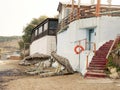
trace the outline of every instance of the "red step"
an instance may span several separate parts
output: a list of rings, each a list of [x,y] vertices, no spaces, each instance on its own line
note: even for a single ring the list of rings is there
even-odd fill
[[[102,57],[98,58],[99,57],[95,57],[91,60],[96,61],[98,60],[99,61],[106,61],[106,59]]]
[[[93,64],[102,65],[106,65],[106,62],[92,62],[89,64]]]
[[[92,70],[88,70],[88,72],[93,72],[100,73],[104,73],[104,70],[94,70],[90,69]]]
[[[86,69],[91,70],[105,70],[107,68],[105,67],[89,67]]]
[[[90,64],[89,67],[106,67],[106,65],[101,65],[97,64],[99,65],[95,64]]]
[[[103,77],[103,78],[107,76],[105,73],[98,73],[92,72],[88,72],[87,71],[86,76],[95,77]]]
[[[107,60],[106,57],[111,46],[113,42],[113,40],[109,40],[111,41],[104,43],[106,44],[102,44],[104,45],[102,46],[96,51],[95,55],[92,59],[92,61],[90,63],[88,68],[86,69],[88,70],[85,76],[85,77],[89,78],[87,77],[106,77],[106,73],[105,75],[104,71],[106,68],[106,64]]]

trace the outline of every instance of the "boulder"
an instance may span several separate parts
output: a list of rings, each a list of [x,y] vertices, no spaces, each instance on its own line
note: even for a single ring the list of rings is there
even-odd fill
[[[66,69],[68,73],[74,73],[74,71],[70,63],[69,64],[69,60],[63,57],[56,54],[56,52],[52,52],[51,55],[55,61],[56,61]]]

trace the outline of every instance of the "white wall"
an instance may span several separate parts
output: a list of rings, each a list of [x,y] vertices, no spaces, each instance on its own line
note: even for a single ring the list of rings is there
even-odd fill
[[[62,32],[57,35],[57,53],[62,56],[67,57],[65,58],[69,59],[69,61],[75,71],[79,71],[79,70],[84,73],[85,73],[86,66],[85,62],[86,64],[85,60],[86,62],[86,56],[85,58],[86,53],[85,52],[81,53],[80,57],[79,59],[79,55],[76,55],[74,51],[74,47],[79,44],[74,42],[77,40],[85,39],[86,37],[86,31],[83,29],[80,30],[79,28],[75,28],[77,27],[77,22],[79,21],[74,21],[76,22],[72,22],[69,26],[69,27],[66,31]],[[84,45],[84,43],[81,43],[84,48],[85,48]],[[79,67],[79,61],[80,63],[80,70]]]
[[[97,49],[104,43],[112,39],[112,41],[119,32],[120,34],[120,24],[119,26],[120,21],[120,17],[113,17],[103,16],[105,17],[91,18],[77,20],[69,24],[69,28],[65,31],[57,34],[57,53],[60,55],[65,57],[69,59],[70,63],[75,71],[79,71],[84,75],[86,71],[86,57],[89,52],[88,50],[81,53],[80,55],[80,59],[79,58],[79,55],[76,55],[74,51],[74,47],[79,43],[75,43],[76,40],[80,40],[85,38],[87,37],[87,33],[85,32],[89,29],[87,28],[94,28],[95,41],[97,48]],[[91,53],[89,57],[89,62],[91,62],[92,56],[95,54]],[[80,60],[80,68],[79,67],[79,60]],[[84,43],[82,43],[82,46],[84,46]]]
[[[114,40],[117,34],[120,34],[120,17],[112,17],[108,16],[104,16],[99,18],[98,19],[97,23],[98,22],[96,33],[97,38],[96,43],[98,43],[97,46],[98,47],[102,45],[104,43],[110,40]]]
[[[55,51],[56,49],[56,41],[55,36],[45,36],[41,38],[32,42],[32,44],[30,46],[30,55],[31,55],[37,52],[40,53],[46,54],[50,55],[51,51]]]

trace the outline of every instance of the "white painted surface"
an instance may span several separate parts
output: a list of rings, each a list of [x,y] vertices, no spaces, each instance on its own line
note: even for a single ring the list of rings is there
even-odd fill
[[[51,52],[56,50],[56,41],[55,36],[45,36],[41,38],[32,42],[32,44],[30,46],[30,55],[31,55],[38,52],[39,53],[41,53],[49,55],[51,54]]]
[[[114,17],[104,16],[102,17],[94,18],[90,18],[77,20],[69,24],[69,28],[65,31],[57,34],[57,53],[62,56],[67,57],[65,58],[69,59],[70,63],[75,71],[79,71],[84,75],[86,71],[86,57],[89,51],[87,50],[86,50],[80,54],[80,69],[79,66],[79,55],[76,55],[74,51],[74,47],[79,43],[75,43],[76,40],[80,40],[86,38],[87,38],[87,30],[92,29],[90,28],[94,28],[94,32],[95,33],[91,34],[95,36],[92,36],[92,40],[93,38],[95,39],[91,41],[94,41],[96,43],[96,47],[97,49],[106,42],[110,40],[114,40],[116,36],[116,35],[120,33],[120,24],[119,26],[120,21],[120,17]],[[91,61],[93,54],[92,52],[89,57],[89,60],[87,61],[91,62]],[[84,40],[81,44],[85,49],[85,43]]]

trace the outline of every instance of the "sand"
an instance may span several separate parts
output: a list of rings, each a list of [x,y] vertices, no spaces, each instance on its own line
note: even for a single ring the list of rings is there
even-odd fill
[[[0,90],[120,90],[120,79],[115,80],[107,78],[99,79],[86,79],[82,77],[79,73],[76,73],[72,75],[67,75],[57,76],[41,78],[40,77],[39,75],[35,76],[23,76],[25,75],[21,76],[2,76],[3,79],[9,79],[9,81],[2,83],[5,87],[4,89],[1,88]],[[1,71],[5,70],[3,71],[10,69],[19,69],[21,68],[22,70],[21,66],[18,65],[18,61],[17,61],[10,60],[10,61],[6,62],[8,61],[2,62],[5,64],[1,64],[0,62],[0,71],[3,70]]]

